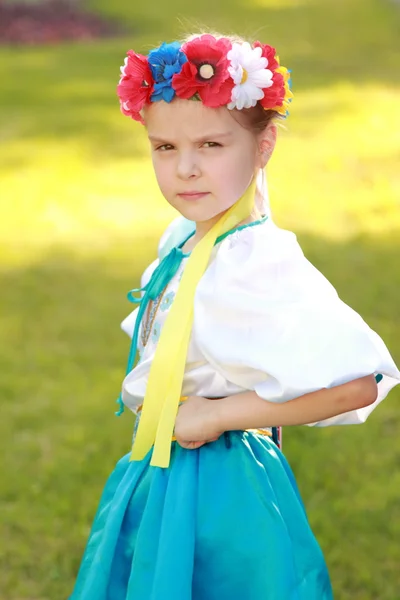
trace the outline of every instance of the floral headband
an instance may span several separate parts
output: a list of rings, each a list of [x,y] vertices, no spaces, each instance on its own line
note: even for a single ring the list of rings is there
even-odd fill
[[[121,68],[121,77],[117,89],[122,113],[144,124],[141,112],[146,104],[162,100],[169,103],[177,96],[178,98],[200,100],[206,106],[215,108],[225,106],[230,110],[254,107],[258,102],[266,110],[273,110],[286,117],[288,105],[293,95],[290,89],[290,72],[284,67],[280,66],[279,59],[274,48],[256,41],[252,46],[247,42],[233,42],[226,37],[216,38],[210,34],[203,34],[183,44],[178,42],[164,43],[159,47],[150,51],[147,57],[129,50],[124,64]]]

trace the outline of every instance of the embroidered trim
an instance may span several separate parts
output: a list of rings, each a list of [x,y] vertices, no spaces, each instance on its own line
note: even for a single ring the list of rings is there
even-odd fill
[[[150,301],[147,312],[145,321],[143,319],[143,325],[141,333],[141,341],[143,348],[146,346],[149,340],[155,319],[158,313],[158,310],[162,301],[168,285],[162,290],[163,291],[159,295],[155,301]]]

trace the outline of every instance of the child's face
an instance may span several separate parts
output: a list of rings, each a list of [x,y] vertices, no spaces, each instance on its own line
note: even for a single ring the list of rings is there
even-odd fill
[[[199,101],[175,99],[169,104],[161,101],[151,104],[146,110],[145,119],[152,150],[152,159],[157,180],[162,193],[168,202],[186,218],[198,222],[208,221],[228,210],[244,193],[260,165],[259,161],[258,142],[256,135],[243,127],[234,119],[226,107],[215,109],[206,107]]]

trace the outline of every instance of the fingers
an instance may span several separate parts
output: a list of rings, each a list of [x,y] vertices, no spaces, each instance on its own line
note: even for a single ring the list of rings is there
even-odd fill
[[[220,438],[218,437],[205,441],[200,441],[188,442],[181,440],[177,440],[178,444],[182,447],[186,449],[197,449],[204,445],[208,443],[211,443],[218,440]]]
[[[191,449],[191,450],[200,448],[202,446],[206,444],[206,442],[186,442],[177,440],[180,446],[186,449]]]

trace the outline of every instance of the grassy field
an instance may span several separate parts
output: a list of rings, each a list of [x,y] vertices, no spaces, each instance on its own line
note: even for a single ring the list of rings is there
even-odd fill
[[[0,600],[63,600],[70,592],[102,486],[115,461],[129,449],[133,418],[112,416],[124,371],[129,342],[119,330],[119,322],[131,310],[124,294],[137,283],[143,267],[154,257],[157,238],[175,213],[165,205],[155,186],[142,127],[120,115],[115,94],[119,68],[128,47],[144,52],[164,39],[171,39],[203,26],[241,33],[277,45],[283,64],[292,69],[295,101],[269,170],[271,201],[277,223],[295,231],[307,255],[333,282],[343,299],[354,307],[383,337],[396,360],[400,363],[400,206],[400,174],[399,5],[385,0],[223,0],[217,3],[205,0],[190,9],[184,0],[152,3],[91,0],[92,8],[127,25],[125,39],[42,48],[0,48],[1,85],[0,90],[0,205],[0,391],[1,395],[0,450],[4,458],[0,494],[1,499]],[[315,531],[325,553],[337,600],[400,600],[400,495],[399,392],[397,388],[363,427],[319,430],[296,428],[284,431],[285,452],[294,469]]]

